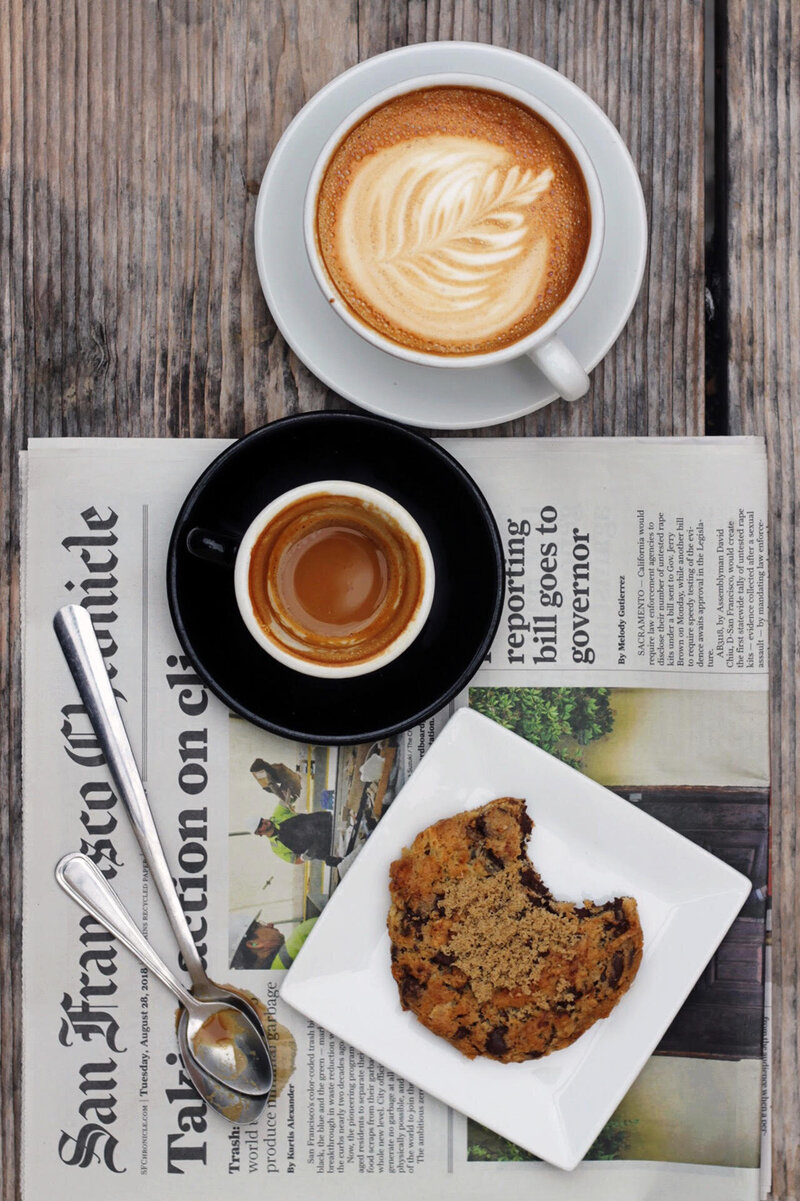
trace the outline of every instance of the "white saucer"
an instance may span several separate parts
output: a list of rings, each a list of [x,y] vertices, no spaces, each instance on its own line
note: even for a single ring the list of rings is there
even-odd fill
[[[271,158],[261,184],[255,220],[256,262],[266,301],[282,335],[305,365],[335,392],[374,413],[412,425],[440,429],[464,429],[501,423],[534,411],[556,399],[557,393],[527,357],[483,369],[457,371],[407,363],[371,346],[331,311],[311,272],[303,241],[302,216],[306,184],[317,156],[331,133],[351,110],[382,89],[416,75],[450,71],[487,76],[529,90],[560,113],[580,137],[596,164],[606,207],[606,235],[600,264],[587,296],[559,333],[588,372],[609,351],[628,319],[642,282],[647,248],[647,227],[643,193],[630,154],[610,120],[586,94],[558,72],[522,54],[484,44],[440,42],[405,47],[368,59],[334,79],[306,104],[284,133]]]

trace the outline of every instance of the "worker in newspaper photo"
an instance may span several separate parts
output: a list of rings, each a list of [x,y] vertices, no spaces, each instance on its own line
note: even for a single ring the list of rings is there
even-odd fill
[[[229,767],[229,833],[230,879],[229,961],[232,968],[286,970],[298,955],[316,920],[383,813],[391,803],[402,780],[398,737],[393,737],[358,746],[335,748],[290,742],[231,717],[230,722]]]
[[[251,763],[250,772],[273,801],[278,800],[268,817],[260,807],[256,812],[253,834],[267,838],[273,852],[286,862],[299,864],[306,860],[318,859],[333,867],[339,864],[341,856],[332,855],[333,814],[326,809],[302,813],[296,813],[295,806],[300,796],[301,784],[300,774],[282,763],[270,764],[260,757]]]

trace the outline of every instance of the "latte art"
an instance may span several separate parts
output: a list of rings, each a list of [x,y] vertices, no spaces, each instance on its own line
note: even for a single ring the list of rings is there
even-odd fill
[[[590,220],[584,182],[570,150],[552,128],[526,108],[505,97],[476,89],[444,87],[409,93],[385,104],[352,129],[334,153],[319,189],[317,213],[318,246],[329,275],[340,296],[362,321],[396,342],[416,350],[441,354],[478,353],[511,344],[540,326],[564,300],[579,274],[588,245]]]
[[[426,340],[441,342],[478,340],[515,324],[526,312],[532,292],[540,292],[547,267],[549,241],[536,220],[535,200],[550,188],[554,175],[549,166],[538,172],[520,168],[504,149],[468,138],[448,136],[423,138],[390,146],[356,164],[339,212],[338,254],[361,298],[390,322]]]

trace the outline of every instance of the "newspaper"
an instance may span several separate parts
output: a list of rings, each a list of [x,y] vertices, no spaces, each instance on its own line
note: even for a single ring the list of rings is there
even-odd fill
[[[26,502],[24,517],[24,1188],[27,1201],[54,1195],[88,1201],[277,1196],[348,1198],[364,1196],[477,1199],[498,1191],[507,1200],[752,1201],[769,1187],[769,1100],[764,1049],[768,1018],[765,971],[768,907],[767,551],[765,450],[757,439],[551,440],[496,438],[442,440],[478,481],[493,508],[505,547],[508,587],[500,628],[485,663],[465,693],[425,726],[368,746],[335,748],[287,743],[231,714],[200,682],[173,634],[165,597],[166,544],[181,502],[197,475],[228,444],[222,441],[33,439],[23,460]],[[711,965],[637,1081],[575,1173],[561,1173],[459,1115],[307,1021],[281,1002],[280,985],[321,910],[453,708],[469,703],[579,768],[751,875],[754,891]],[[52,631],[52,614],[68,601],[84,604],[92,616],[191,927],[212,976],[249,990],[267,1006],[278,1086],[258,1125],[233,1127],[198,1101],[177,1057],[171,997],[57,887],[52,868],[65,851],[82,849],[97,863],[168,963],[177,962],[171,933]],[[310,814],[329,836],[300,856],[255,832],[262,817]]]

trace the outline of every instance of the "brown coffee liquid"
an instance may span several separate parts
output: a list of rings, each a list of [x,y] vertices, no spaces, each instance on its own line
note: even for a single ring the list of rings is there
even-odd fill
[[[338,145],[323,176],[317,199],[317,246],[335,291],[357,317],[383,336],[414,351],[444,355],[486,353],[506,347],[533,332],[552,316],[571,292],[585,260],[591,233],[591,214],[585,181],[574,155],[557,132],[528,108],[498,93],[473,88],[444,86],[416,91],[394,98],[367,115]]]
[[[343,525],[329,525],[315,530],[298,540],[282,557],[277,574],[277,588],[283,604],[310,631],[327,635],[349,632],[372,620],[386,597],[389,566],[385,550],[372,538],[361,530]]]
[[[251,553],[248,582],[255,615],[270,640],[297,657],[313,663],[332,665],[365,662],[384,651],[402,632],[417,611],[423,592],[423,568],[419,548],[398,524],[375,507],[359,499],[322,493],[300,499],[278,515],[261,534]]]

